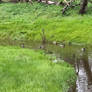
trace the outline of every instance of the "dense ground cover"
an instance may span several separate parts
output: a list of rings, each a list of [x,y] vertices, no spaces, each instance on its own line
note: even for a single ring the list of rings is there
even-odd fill
[[[91,14],[92,16],[91,9],[91,4],[89,4],[88,10],[86,15],[83,16],[79,15],[78,14],[79,8],[77,7],[73,9],[69,9],[64,16],[61,13],[61,11],[62,7],[58,6],[42,4],[38,3],[35,3],[32,5],[25,3],[19,3],[15,4],[11,3],[4,3],[0,4],[0,13],[1,11],[0,18],[0,39],[7,39],[7,38],[15,40],[15,39],[20,40],[20,39],[35,40],[41,40],[41,36],[40,34],[42,29],[46,30],[45,31],[47,40],[52,41],[61,41],[61,43],[64,39],[67,43],[69,41],[73,42],[82,43],[86,43],[91,44],[92,42],[92,26],[91,28],[92,24],[91,20],[92,20]]]
[[[50,59],[51,57],[44,55],[45,54],[41,51],[36,51],[28,49],[24,49],[16,47],[4,47],[0,46],[0,92],[67,92],[68,89],[71,84],[74,83],[75,78],[76,78],[74,69],[69,65],[64,62],[59,63],[53,63]]]

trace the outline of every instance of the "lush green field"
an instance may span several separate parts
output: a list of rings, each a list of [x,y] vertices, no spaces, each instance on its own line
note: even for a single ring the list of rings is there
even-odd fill
[[[52,57],[44,56],[44,55],[42,51],[35,51],[28,49],[24,49],[16,47],[1,47],[0,45],[0,92],[67,92],[68,89],[71,84],[72,86],[72,82],[73,84],[75,79],[76,78],[74,69],[69,65],[64,62],[60,63],[53,63],[52,60],[49,59]]]
[[[21,3],[16,4],[6,3],[2,3],[4,4],[0,4],[0,39],[5,39],[5,38],[16,40],[24,39],[31,40],[41,40],[41,36],[40,34],[42,29],[44,29],[46,34],[47,40],[52,41],[60,41],[65,40],[66,42],[71,41],[71,42],[84,43],[92,44],[92,21],[91,5],[89,4],[88,10],[86,15],[83,16],[79,15],[78,14],[79,8],[77,7],[71,10],[71,9],[68,10],[65,15],[62,15],[61,12],[62,7],[58,6],[51,5],[47,5],[38,3],[35,3],[32,5],[25,3],[19,4]]]

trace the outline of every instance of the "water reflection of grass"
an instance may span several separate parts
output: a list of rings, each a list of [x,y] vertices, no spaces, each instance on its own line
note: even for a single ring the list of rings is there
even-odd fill
[[[36,52],[32,50],[28,49],[24,49],[16,47],[0,47],[0,92],[66,92],[67,88],[68,90],[69,85],[73,83],[75,78],[75,73],[73,68],[69,65],[63,62],[64,63],[53,63],[49,60],[48,56],[44,56],[43,52],[42,51],[38,51]]]

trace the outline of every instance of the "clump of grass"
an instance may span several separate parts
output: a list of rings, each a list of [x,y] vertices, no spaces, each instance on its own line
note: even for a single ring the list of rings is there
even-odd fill
[[[67,92],[68,88],[69,88],[70,84],[74,83],[75,78],[76,78],[74,69],[68,64],[64,63],[66,62],[60,63],[53,63],[49,60],[48,56],[44,56],[42,51],[38,51],[36,52],[32,50],[28,49],[24,49],[16,47],[4,47],[0,46],[0,91],[3,92],[59,92]]]

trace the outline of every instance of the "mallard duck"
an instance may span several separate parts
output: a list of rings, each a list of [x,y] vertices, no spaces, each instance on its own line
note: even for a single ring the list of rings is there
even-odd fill
[[[81,51],[85,52],[86,50],[86,48],[82,48]]]
[[[65,46],[65,44],[60,44],[59,46],[62,48],[66,47]]]
[[[52,44],[57,45],[57,42],[55,41],[52,42],[54,43]]]
[[[25,43],[21,44],[21,47],[24,48],[24,44]]]
[[[69,46],[73,44],[70,42],[69,43],[68,42]]]
[[[43,49],[44,49],[44,45],[42,45],[38,48]]]

